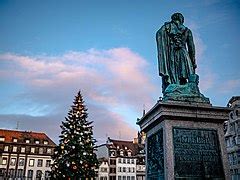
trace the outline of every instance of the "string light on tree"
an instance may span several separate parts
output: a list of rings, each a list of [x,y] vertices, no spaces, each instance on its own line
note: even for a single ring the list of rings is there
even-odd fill
[[[62,131],[61,132],[59,145],[56,148],[53,157],[54,162],[53,163],[51,175],[53,179],[86,179],[86,178],[90,179],[96,177],[95,171],[98,167],[98,162],[95,154],[94,153],[94,149],[96,141],[93,137],[91,122],[87,121],[88,114],[82,96],[79,91],[68,113],[68,115],[62,123],[61,127]]]

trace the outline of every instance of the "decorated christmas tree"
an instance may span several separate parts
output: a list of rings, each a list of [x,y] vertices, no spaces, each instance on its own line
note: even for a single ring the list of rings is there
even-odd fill
[[[93,137],[93,129],[92,122],[88,122],[87,118],[88,116],[87,109],[84,103],[81,93],[79,91],[68,113],[68,117],[65,117],[65,122],[62,122],[61,129],[62,129],[60,137],[59,145],[56,148],[53,157],[54,161],[52,167],[52,179],[90,179],[96,177],[95,169],[98,168],[98,161],[94,152],[94,149],[96,141]]]

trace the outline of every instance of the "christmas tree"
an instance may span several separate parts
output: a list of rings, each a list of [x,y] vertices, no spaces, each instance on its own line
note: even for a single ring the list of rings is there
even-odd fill
[[[93,137],[93,129],[92,122],[87,122],[88,113],[81,94],[79,91],[68,113],[68,117],[65,117],[65,122],[62,122],[61,129],[62,129],[60,137],[59,145],[55,149],[53,157],[54,161],[52,167],[52,179],[84,179],[90,179],[95,177],[96,175],[95,171],[98,167],[98,161],[94,152],[96,140]]]

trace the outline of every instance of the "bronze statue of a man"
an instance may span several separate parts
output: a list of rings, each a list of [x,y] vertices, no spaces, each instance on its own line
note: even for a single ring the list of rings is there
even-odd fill
[[[195,48],[194,44],[191,30],[183,25],[184,21],[184,16],[180,13],[174,13],[171,17],[171,21],[166,23],[158,30],[156,35],[158,55],[159,69],[159,73],[162,77],[162,81],[163,93],[169,84],[183,85],[187,83],[190,75],[195,74],[196,63],[195,60]]]

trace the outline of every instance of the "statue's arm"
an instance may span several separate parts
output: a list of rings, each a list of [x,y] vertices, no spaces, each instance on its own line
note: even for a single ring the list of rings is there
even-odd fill
[[[159,29],[156,34],[157,49],[158,62],[159,70],[159,75],[162,76],[161,67],[161,66],[162,56],[161,58],[162,54],[160,54],[164,52],[162,52],[161,41],[161,34],[160,36],[161,32],[161,29]]]
[[[191,30],[188,30],[187,43],[189,56],[193,64],[194,69],[197,67],[195,57],[195,47],[193,39],[193,36]]]
[[[166,45],[166,37],[165,26],[163,26],[157,31],[156,36],[157,45],[158,59],[159,75],[162,76],[166,76],[168,74],[167,69],[168,69],[167,67],[166,60],[167,62]]]

